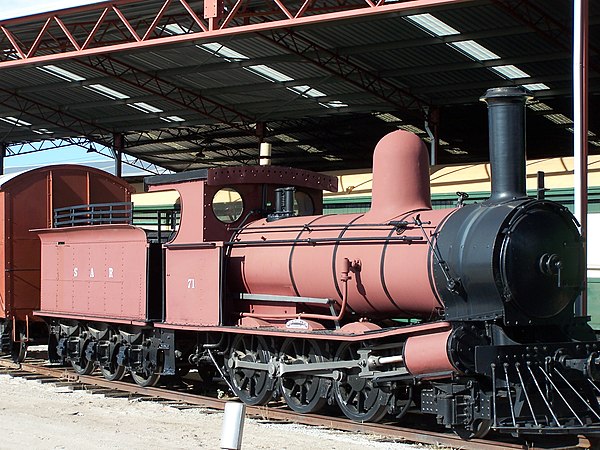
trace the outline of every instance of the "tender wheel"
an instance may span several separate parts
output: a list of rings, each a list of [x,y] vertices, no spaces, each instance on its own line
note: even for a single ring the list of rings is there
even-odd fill
[[[468,429],[459,427],[455,427],[453,430],[457,435],[463,439],[467,440],[474,439],[482,439],[488,434],[491,429],[492,421],[479,419],[474,422],[473,426],[473,430]]]
[[[105,365],[101,367],[101,371],[104,378],[110,381],[120,381],[124,377],[126,370],[125,366],[119,365],[116,361],[116,357],[113,357],[111,361]],[[118,352],[118,348],[112,353],[116,356]]]
[[[283,375],[280,380],[282,395],[288,406],[293,410],[302,414],[315,412],[321,409],[327,403],[327,393],[330,382],[330,380],[306,373],[294,373],[296,374]],[[320,348],[314,340],[298,339],[287,339],[284,343],[281,349],[281,358],[284,363],[294,365],[294,364],[317,363],[325,361]]]
[[[133,379],[136,384],[142,387],[152,387],[156,385],[160,379],[160,375],[155,373],[147,374],[141,372],[137,372],[132,370],[131,375]]]
[[[73,360],[69,361],[76,373],[80,375],[88,375],[92,373],[94,369],[94,365],[93,361],[89,361],[85,356],[84,351],[77,362]]]
[[[101,371],[104,377],[105,378],[110,381],[120,381],[124,377],[126,370],[124,366],[113,364],[108,367],[101,367]]]
[[[346,371],[342,380],[334,382],[334,392],[337,403],[344,415],[353,421],[362,422],[376,422],[382,419],[386,414],[389,395],[377,387],[374,387],[372,381],[359,377],[360,369],[356,368]],[[339,348],[335,357],[336,361],[358,360],[359,356],[356,350],[360,347],[356,344],[350,343],[343,343]]]
[[[236,396],[245,403],[251,405],[265,405],[272,397],[274,383],[266,370],[235,367],[237,362],[263,363],[267,364],[271,357],[271,353],[264,338],[260,336],[238,334],[234,339],[232,343],[228,360],[228,370],[232,388]]]
[[[25,333],[21,332],[17,334],[19,342],[15,342],[11,340],[11,357],[14,363],[19,363],[23,362],[26,356],[27,352],[27,345]]]

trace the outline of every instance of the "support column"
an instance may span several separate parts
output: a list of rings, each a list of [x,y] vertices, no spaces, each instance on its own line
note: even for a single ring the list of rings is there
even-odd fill
[[[113,142],[112,151],[115,162],[115,176],[122,177],[122,153],[124,149],[124,137],[122,133],[113,133]]]
[[[439,148],[439,117],[440,115],[438,107],[430,109],[427,106],[424,110],[425,115],[425,119],[424,126],[427,133],[431,141],[430,148],[430,166],[433,166],[437,164],[437,160]]]
[[[8,144],[4,142],[0,142],[0,175],[4,175],[4,168],[5,170],[4,164],[6,155],[6,151],[8,146]]]
[[[573,88],[574,110],[574,207],[575,216],[581,225],[580,229],[584,245],[584,263],[587,268],[587,253],[588,171],[588,64],[588,40],[589,34],[588,27],[589,17],[588,0],[574,0],[573,45]],[[587,269],[582,294],[577,300],[575,306],[575,316],[586,316],[588,312],[587,305]]]

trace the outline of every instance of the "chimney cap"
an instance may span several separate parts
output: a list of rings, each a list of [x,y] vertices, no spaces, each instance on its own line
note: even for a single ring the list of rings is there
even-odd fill
[[[502,87],[492,88],[488,89],[484,95],[480,99],[480,101],[487,102],[490,100],[498,98],[507,99],[511,97],[520,102],[525,96],[525,102],[527,102],[534,98],[534,96],[522,86],[508,86],[506,87]]]

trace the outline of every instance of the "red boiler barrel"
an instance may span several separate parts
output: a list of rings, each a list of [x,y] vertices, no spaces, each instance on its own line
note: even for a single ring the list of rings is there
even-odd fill
[[[230,280],[236,280],[247,293],[327,298],[342,302],[343,286],[340,280],[344,259],[354,262],[348,287],[348,308],[362,317],[374,318],[397,317],[435,317],[442,306],[436,298],[429,276],[429,267],[433,264],[429,242],[436,229],[454,209],[431,210],[427,153],[420,139],[411,133],[396,131],[385,136],[377,145],[374,156],[372,209],[367,214],[356,214],[296,217],[270,222],[262,220],[251,223],[234,236],[236,243],[231,249],[228,275]]]

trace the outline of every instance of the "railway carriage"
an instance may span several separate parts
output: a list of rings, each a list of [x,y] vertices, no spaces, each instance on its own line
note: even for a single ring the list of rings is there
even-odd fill
[[[280,397],[297,413],[314,412],[334,402],[347,417],[357,421],[377,421],[388,415],[400,420],[410,411],[431,415],[466,438],[485,435],[490,429],[513,434],[600,433],[600,406],[596,399],[600,374],[600,346],[585,319],[573,316],[573,304],[582,288],[585,270],[582,241],[572,214],[561,205],[541,198],[528,198],[525,189],[524,118],[525,93],[515,87],[489,90],[485,98],[489,108],[492,196],[483,203],[436,210],[431,208],[427,151],[417,136],[399,130],[382,138],[374,153],[372,208],[365,214],[322,215],[321,191],[336,189],[335,178],[306,171],[273,167],[248,167],[204,170],[150,178],[145,182],[149,191],[176,190],[180,198],[180,221],[177,231],[162,234],[127,224],[68,226],[42,230],[42,303],[37,314],[50,324],[52,358],[70,362],[78,373],[89,373],[98,365],[108,379],[119,379],[130,371],[137,383],[146,386],[156,384],[161,376],[173,376],[194,368],[205,377],[220,375],[242,401],[256,406]]]
[[[11,353],[14,360],[23,361],[29,343],[45,343],[48,329],[42,319],[33,315],[33,311],[40,308],[40,242],[35,233],[30,233],[31,229],[48,227],[53,225],[55,211],[72,205],[97,204],[97,216],[107,215],[108,204],[130,201],[132,187],[120,179],[100,170],[76,165],[55,165],[19,173],[0,176],[0,274],[0,346],[3,353]],[[81,215],[79,223],[87,223],[87,218]]]

